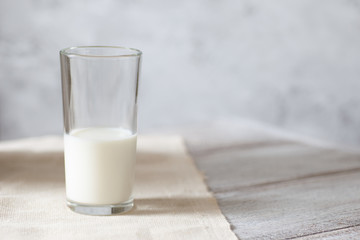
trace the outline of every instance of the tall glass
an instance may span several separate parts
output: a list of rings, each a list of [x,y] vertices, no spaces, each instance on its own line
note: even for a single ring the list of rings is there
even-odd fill
[[[64,147],[67,205],[75,212],[92,215],[111,215],[129,211],[133,206],[132,187],[133,189],[137,128],[137,99],[141,51],[130,48],[107,46],[69,47],[60,51],[64,124]]]

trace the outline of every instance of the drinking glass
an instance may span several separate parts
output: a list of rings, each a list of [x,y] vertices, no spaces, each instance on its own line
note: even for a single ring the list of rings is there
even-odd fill
[[[93,215],[111,215],[129,211],[133,206],[132,188],[133,189],[137,131],[137,102],[139,74],[142,53],[137,49],[113,46],[83,46],[66,48],[60,51],[64,126],[64,147],[66,190],[67,204],[69,208],[78,213]]]

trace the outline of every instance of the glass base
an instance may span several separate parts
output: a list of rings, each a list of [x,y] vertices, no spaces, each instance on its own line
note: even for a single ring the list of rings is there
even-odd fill
[[[69,200],[67,200],[67,206],[73,211],[77,213],[89,215],[96,215],[100,216],[111,215],[121,214],[130,211],[134,205],[133,203],[133,199],[123,203],[118,204],[100,205],[89,205],[73,202]]]

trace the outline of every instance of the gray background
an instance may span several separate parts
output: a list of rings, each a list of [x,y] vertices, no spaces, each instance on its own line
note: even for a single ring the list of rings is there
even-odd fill
[[[164,0],[142,1],[137,0],[125,1],[107,0],[103,1],[17,0],[0,0],[0,139],[7,139],[48,134],[60,134],[62,130],[61,92],[58,49],[75,45],[122,45],[141,49],[144,53],[140,95],[139,122],[140,133],[166,128],[174,128],[224,119],[252,119],[301,134],[354,147],[360,146],[360,0],[266,0],[232,1],[228,0],[168,1]]]

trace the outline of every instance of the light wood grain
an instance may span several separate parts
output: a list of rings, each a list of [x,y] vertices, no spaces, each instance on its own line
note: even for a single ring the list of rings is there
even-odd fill
[[[248,188],[234,192],[216,194],[217,198],[222,209],[234,226],[234,232],[242,239],[268,238],[279,239],[292,238],[347,227],[355,226],[360,224],[360,189],[359,182],[360,170],[352,173],[337,174],[319,177],[314,177],[292,182],[286,182],[264,186]]]
[[[360,220],[360,158],[359,154],[310,143],[263,132],[263,139],[261,135],[261,130],[255,132],[254,137],[250,137],[252,129],[247,129],[245,136],[240,132],[234,133],[226,140],[226,134],[236,128],[232,125],[228,128],[223,123],[220,128],[215,125],[194,131],[184,131],[190,152],[194,157],[199,168],[205,174],[209,188],[214,192],[222,211],[232,225],[234,231],[240,239],[290,239],[302,237],[312,239],[348,239],[358,235]],[[236,129],[241,130],[241,126]]]
[[[319,239],[336,240],[340,239],[356,240],[360,239],[360,226],[354,226],[352,227],[347,227],[341,228],[327,232],[317,233],[302,237],[296,238],[293,239],[302,240],[310,240]]]
[[[288,145],[278,145],[254,148],[250,149],[234,149],[216,152],[210,155],[198,156],[195,155],[199,168],[209,176],[208,181],[213,191],[218,192],[231,191],[255,185],[268,184],[276,183],[280,181],[291,181],[316,175],[329,174],[333,172],[345,171],[360,167],[360,157],[355,154],[346,153],[331,149],[321,149],[300,144],[290,144]]]

